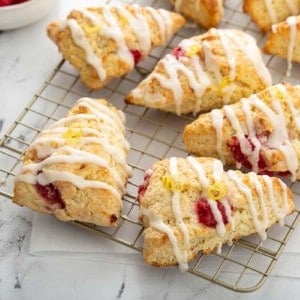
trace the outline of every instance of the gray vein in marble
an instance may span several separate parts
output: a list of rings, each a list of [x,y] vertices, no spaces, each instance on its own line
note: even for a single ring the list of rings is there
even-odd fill
[[[17,289],[21,289],[22,287],[18,274],[15,278],[15,283],[14,288]]]
[[[23,232],[31,229],[31,222],[27,221],[25,217],[21,216],[17,216],[7,221],[2,220],[0,224],[0,228],[4,227],[4,225],[11,226],[12,230],[10,239],[6,239],[6,241],[1,245],[0,252],[0,257],[5,257],[8,253],[12,253],[15,249],[16,251],[18,256],[19,255],[25,242],[27,232]],[[15,224],[19,224],[18,228],[13,228]],[[0,235],[0,237],[0,242],[2,239]],[[17,234],[17,238],[15,237]]]
[[[119,289],[118,293],[116,297],[117,299],[121,299],[122,296],[124,292],[126,285],[126,268],[125,266],[124,271],[121,285]]]
[[[5,119],[0,119],[0,133],[1,131],[3,126],[4,120]]]

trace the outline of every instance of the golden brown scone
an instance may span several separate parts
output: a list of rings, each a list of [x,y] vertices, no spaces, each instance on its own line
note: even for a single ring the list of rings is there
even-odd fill
[[[104,6],[90,8],[79,10],[73,10],[68,16],[66,21],[60,22],[53,22],[48,27],[48,35],[57,45],[64,58],[70,62],[80,73],[81,79],[85,85],[92,89],[99,89],[114,79],[124,75],[133,70],[134,66],[147,57],[151,49],[155,47],[164,45],[169,38],[185,24],[185,20],[181,15],[161,9],[154,9],[150,7],[141,7],[137,5],[102,5]]]
[[[220,252],[222,244],[231,242],[244,236],[257,232],[262,239],[266,239],[266,229],[278,221],[282,223],[285,216],[291,213],[294,209],[293,194],[280,179],[265,175],[261,176],[254,173],[243,174],[239,171],[232,171],[224,172],[221,161],[211,158],[204,157],[200,158],[190,157],[185,159],[173,157],[169,160],[158,161],[151,169],[146,172],[145,180],[139,191],[139,198],[141,219],[145,227],[144,236],[143,252],[145,262],[154,266],[161,267],[173,265],[178,263],[181,269],[186,270],[187,262],[192,260],[200,250],[207,254],[216,249]]]
[[[256,172],[261,173],[276,174],[290,176],[292,180],[300,179],[300,85],[294,86],[287,84],[277,84],[259,93],[243,99],[239,102],[235,104],[225,106],[221,109],[214,110],[209,113],[201,115],[193,122],[185,127],[183,135],[183,139],[188,151],[193,154],[200,156],[209,156],[219,158],[227,165],[232,165],[236,163],[238,167],[243,166]]]
[[[273,25],[272,29],[269,33],[268,38],[264,46],[263,51],[268,54],[276,55],[282,58],[286,58],[288,62],[288,66],[287,75],[289,75],[292,67],[291,62],[300,62],[300,16],[293,16],[286,19],[286,21]]]
[[[254,38],[246,33],[236,30],[229,29],[223,30],[211,29],[204,34],[183,40],[172,52],[159,61],[153,72],[126,96],[126,102],[137,105],[141,105],[179,114],[196,113],[210,110],[228,103],[233,103],[256,92],[260,91],[273,83],[270,74],[263,62],[260,51],[257,46]]]
[[[25,153],[21,170],[15,179],[13,202],[22,206],[26,206],[36,211],[54,215],[59,219],[63,221],[75,220],[105,226],[117,226],[122,207],[121,198],[124,192],[127,180],[131,173],[131,169],[126,162],[126,157],[129,150],[129,143],[124,139],[125,129],[124,125],[125,119],[123,113],[107,103],[106,99],[96,100],[88,98],[83,98],[78,100],[77,104],[71,109],[66,117],[56,122],[47,130],[42,131]]]
[[[298,15],[300,12],[300,0],[244,0],[243,6],[244,12],[249,14],[252,20],[261,30],[265,32],[269,30],[273,24],[284,21],[287,17],[292,16]]]
[[[223,0],[170,0],[175,7],[176,11],[180,12],[187,18],[194,21],[202,27],[207,28],[216,27],[219,23],[224,13],[223,8]]]

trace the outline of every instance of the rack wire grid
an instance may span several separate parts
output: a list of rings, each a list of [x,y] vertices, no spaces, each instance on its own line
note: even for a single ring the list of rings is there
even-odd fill
[[[138,186],[143,180],[144,171],[156,161],[167,157],[187,155],[181,136],[183,127],[194,119],[190,116],[179,116],[159,111],[125,104],[123,100],[125,95],[141,81],[153,68],[159,59],[178,43],[182,39],[203,32],[199,27],[193,25],[187,26],[172,38],[166,47],[157,49],[131,73],[113,82],[98,92],[89,90],[80,83],[77,72],[66,61],[61,61],[30,102],[2,139],[0,145],[0,196],[11,200],[14,178],[20,169],[23,154],[28,146],[42,130],[63,116],[74,104],[77,99],[83,96],[98,98],[106,98],[126,114],[127,137],[131,146],[128,161],[133,168],[133,176],[128,182],[126,195],[123,197],[124,207],[122,219],[116,228],[108,229],[93,225],[75,222],[79,226],[90,229],[103,236],[138,251],[142,251],[142,237],[143,227],[138,220],[138,206],[136,200]],[[232,246],[223,246],[221,254],[214,253],[207,255],[200,253],[194,261],[190,263],[188,271],[196,275],[230,289],[242,292],[251,292],[261,287],[266,280],[300,218],[299,209],[287,218],[284,226],[274,225],[267,231],[267,239],[262,242],[255,234],[234,242]],[[225,11],[223,19],[219,27],[240,29],[253,35],[260,46],[265,38],[251,22],[250,18],[242,12],[242,1],[227,0],[224,7]],[[286,62],[278,58],[269,56],[262,56],[272,75],[274,84],[283,80],[294,84],[298,82],[296,78],[300,73],[300,66],[293,66],[292,77],[285,77]],[[142,5],[171,9],[169,1],[144,0],[146,1],[125,1],[132,3],[137,2]],[[287,182],[296,197],[300,194],[300,183]]]

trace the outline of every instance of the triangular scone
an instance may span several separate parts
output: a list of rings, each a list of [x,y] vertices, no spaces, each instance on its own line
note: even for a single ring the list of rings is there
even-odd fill
[[[300,15],[296,17],[289,17],[286,21],[273,25],[272,29],[269,33],[268,38],[265,44],[263,49],[265,53],[278,56],[287,59],[288,63],[288,68],[287,73],[289,76],[291,69],[292,65],[291,63],[292,61],[300,63]]]
[[[244,12],[248,13],[251,17],[254,23],[263,31],[267,31],[271,28],[273,24],[284,21],[287,17],[292,16],[298,15],[300,12],[300,0],[244,0],[243,6]]]
[[[219,23],[222,17],[224,12],[223,7],[223,0],[170,0],[175,7],[175,9],[189,19],[194,21],[201,26],[207,28],[216,27]]]
[[[211,29],[204,34],[183,40],[172,52],[159,61],[153,72],[133,90],[129,94],[125,99],[128,103],[150,107],[178,114],[196,113],[210,110],[214,108],[221,107],[225,104],[236,102],[241,98],[262,90],[271,84],[272,80],[270,75],[262,60],[261,53],[257,46],[254,38],[246,33],[236,30],[223,30]]]
[[[77,10],[73,10],[68,16],[66,21],[60,22],[53,22],[48,27],[48,35],[57,45],[64,58],[70,62],[80,73],[81,80],[90,88],[95,89],[101,88],[112,80],[132,71],[135,65],[141,60],[147,57],[151,49],[157,46],[164,45],[171,36],[185,24],[185,20],[181,15],[162,9],[156,9],[149,7],[141,7],[137,5],[102,5],[104,6]]]
[[[288,84],[277,84],[257,94],[252,95],[248,98],[241,99],[241,101],[232,105],[227,105],[220,109],[216,109],[206,114],[201,115],[193,122],[185,127],[183,135],[183,139],[188,151],[193,154],[200,156],[210,156],[222,159],[225,164],[232,165],[236,163],[238,167],[243,166],[261,174],[269,173],[267,174],[277,173],[283,176],[291,176],[292,180],[300,179],[300,85],[296,86],[292,86]]]
[[[200,250],[207,254],[216,249],[220,252],[222,244],[231,242],[244,236],[257,232],[262,239],[266,239],[266,229],[278,221],[282,223],[285,216],[294,211],[293,194],[280,179],[265,175],[261,176],[254,173],[244,174],[239,171],[232,171],[224,172],[222,164],[219,160],[204,157],[200,158],[189,157],[186,159],[173,157],[169,160],[164,160],[156,163],[151,169],[146,172],[145,180],[139,191],[139,199],[141,220],[146,228],[144,234],[143,254],[145,262],[151,265],[160,267],[178,264],[184,271],[187,267],[187,262],[192,260]]]
[[[15,179],[13,202],[22,206],[26,206],[36,211],[54,215],[59,219],[65,221],[74,220],[91,223],[103,226],[116,226],[118,222],[122,208],[122,197],[128,177],[131,173],[131,169],[126,162],[126,157],[129,150],[129,145],[124,136],[125,132],[124,124],[125,120],[123,113],[107,103],[107,100],[96,100],[88,98],[81,98],[69,112],[66,117],[56,122],[47,130],[42,131],[26,151],[23,160],[24,164]]]

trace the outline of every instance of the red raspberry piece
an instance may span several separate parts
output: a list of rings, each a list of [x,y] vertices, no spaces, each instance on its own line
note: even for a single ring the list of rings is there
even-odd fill
[[[236,136],[232,136],[227,142],[227,144],[235,160],[236,161],[240,163],[245,167],[251,170],[252,166],[248,159],[248,157],[242,152],[238,138]],[[258,166],[260,170],[264,170],[267,166],[265,161],[260,152],[259,155]],[[250,139],[246,136],[245,137],[251,147],[251,150],[253,151],[255,150],[255,146]]]
[[[139,50],[133,49],[131,50],[130,51],[134,58],[134,64],[137,65],[140,61],[142,57],[142,54]]]
[[[185,56],[185,51],[179,46],[177,47],[175,47],[172,51],[171,53],[177,60],[181,57]]]
[[[146,191],[146,190],[148,187],[151,175],[147,173],[146,173],[144,177],[144,181],[143,184],[138,187],[138,192],[137,201],[140,202],[141,198],[142,197],[143,197]]]
[[[47,185],[42,185],[38,183],[36,184],[36,188],[38,192],[47,202],[50,206],[57,205],[59,206],[59,208],[63,209],[65,208],[65,204],[61,198],[61,196],[59,192],[51,183]]]
[[[215,228],[217,224],[210,207],[208,203],[208,199],[202,198],[197,201],[196,206],[196,212],[198,216],[198,221],[206,226]],[[217,205],[217,206],[222,216],[222,217],[224,224],[228,224],[228,219],[226,214],[224,205],[219,201],[218,200]]]

